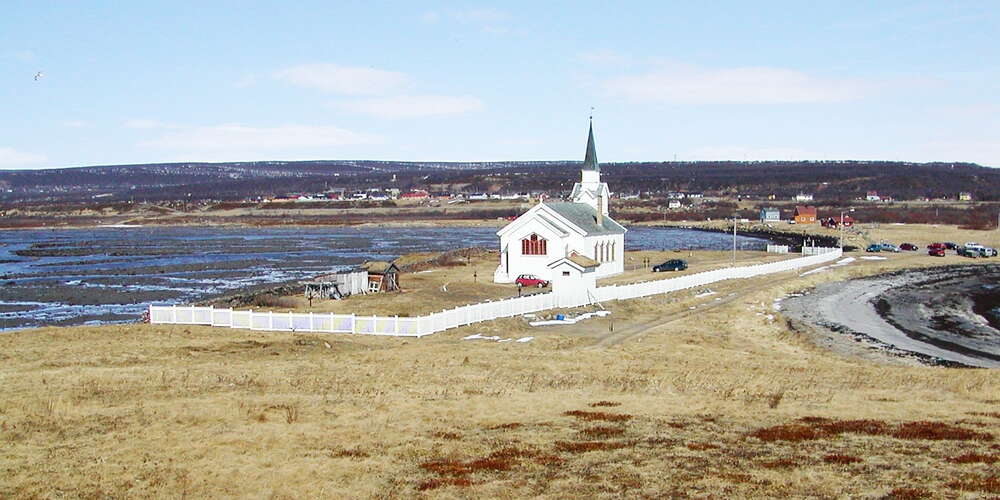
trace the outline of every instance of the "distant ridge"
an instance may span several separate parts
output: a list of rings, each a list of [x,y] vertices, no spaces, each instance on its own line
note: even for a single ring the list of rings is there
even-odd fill
[[[110,201],[137,200],[200,199],[234,200],[299,192],[314,192],[332,188],[359,189],[371,187],[392,187],[403,189],[439,186],[478,191],[569,190],[578,175],[579,161],[416,162],[361,160],[314,160],[310,161],[194,162],[93,166],[38,170],[0,170],[0,202],[105,200]],[[873,190],[898,199],[956,197],[959,191],[972,192],[975,200],[1000,201],[1000,170],[971,163],[925,163],[880,161],[844,160],[838,161],[723,161],[602,163],[602,171],[614,192],[693,191],[764,196],[771,194],[784,199],[800,192],[814,193],[817,199],[853,199]]]

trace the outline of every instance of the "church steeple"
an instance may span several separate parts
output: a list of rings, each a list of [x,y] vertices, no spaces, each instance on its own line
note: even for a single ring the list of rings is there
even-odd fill
[[[587,170],[601,172],[597,158],[593,130],[592,119],[590,125],[586,153],[582,170]]]

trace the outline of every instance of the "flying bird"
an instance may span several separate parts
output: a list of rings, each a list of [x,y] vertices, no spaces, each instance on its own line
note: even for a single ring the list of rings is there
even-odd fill
[[[38,71],[34,76],[34,80],[36,81],[43,77],[44,76],[42,72]]]

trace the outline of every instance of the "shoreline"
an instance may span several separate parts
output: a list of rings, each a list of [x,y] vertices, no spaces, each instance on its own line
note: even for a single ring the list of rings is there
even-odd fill
[[[801,294],[794,294],[775,304],[789,319],[789,326],[794,330],[810,336],[814,343],[849,356],[867,358],[873,357],[872,349],[901,361],[909,360],[931,365],[988,368],[1000,368],[1000,332],[974,310],[977,302],[971,298],[977,289],[1000,278],[1000,265],[990,264],[984,266],[954,265],[915,269],[904,269],[857,279],[822,284]]]

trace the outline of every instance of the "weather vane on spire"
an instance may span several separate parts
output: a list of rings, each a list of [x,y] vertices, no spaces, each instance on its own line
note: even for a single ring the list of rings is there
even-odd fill
[[[593,119],[593,113],[595,108],[592,105],[590,108],[590,114],[589,118],[591,122]]]

